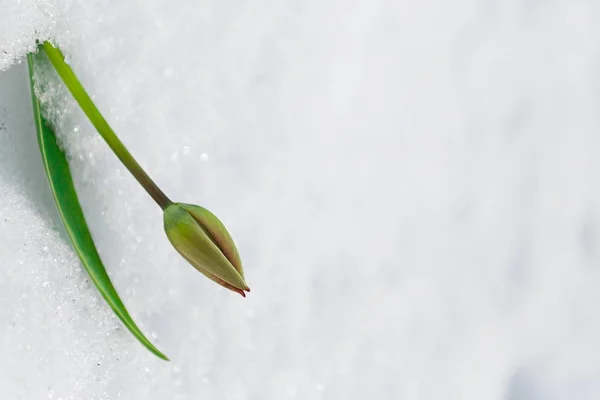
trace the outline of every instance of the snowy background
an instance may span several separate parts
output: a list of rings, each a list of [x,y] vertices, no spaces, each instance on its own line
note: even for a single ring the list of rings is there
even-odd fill
[[[343,400],[381,399],[590,400],[600,398],[600,2],[593,0],[477,0],[177,1],[0,0],[0,389],[3,399],[80,399]],[[90,283],[71,250],[48,189],[37,148],[24,54],[34,48],[35,39],[51,38],[62,47],[75,71],[124,142],[172,199],[204,205],[223,220],[239,246],[251,292],[246,300],[208,281],[178,256],[164,235],[160,211],[107,148],[58,82],[51,81],[46,101],[70,159],[83,206],[109,273],[137,322],[172,360],[169,364],[152,356],[121,326]]]

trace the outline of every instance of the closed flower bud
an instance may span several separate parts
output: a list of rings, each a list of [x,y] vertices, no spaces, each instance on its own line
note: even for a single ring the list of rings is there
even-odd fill
[[[209,278],[222,286],[238,293],[245,297],[245,291],[250,291],[244,279],[244,275],[240,258],[234,242],[225,227],[217,217],[205,208],[199,206],[179,203],[172,203],[164,209],[164,227],[168,238],[178,252],[195,268]]]

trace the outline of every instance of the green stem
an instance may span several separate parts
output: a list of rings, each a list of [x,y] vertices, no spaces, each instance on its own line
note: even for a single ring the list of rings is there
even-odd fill
[[[63,81],[77,102],[96,129],[116,155],[147,192],[163,210],[172,203],[169,199],[142,168],[129,152],[99,111],[70,67],[64,60],[64,56],[59,49],[55,47],[47,41],[43,43],[43,47],[49,59]]]

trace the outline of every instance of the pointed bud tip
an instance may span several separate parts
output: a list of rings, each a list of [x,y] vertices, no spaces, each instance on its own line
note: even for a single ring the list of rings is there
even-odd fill
[[[246,296],[245,289],[243,290],[235,288],[231,288],[232,291],[234,291],[239,294],[243,297],[245,298]]]

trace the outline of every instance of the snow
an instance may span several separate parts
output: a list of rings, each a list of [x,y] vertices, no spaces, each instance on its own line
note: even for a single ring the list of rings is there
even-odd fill
[[[600,290],[600,211],[598,85],[599,3],[590,1],[353,1],[270,1],[137,1],[0,1],[0,133],[0,387],[6,399],[368,399],[413,399],[592,400],[600,397]],[[88,281],[68,243],[45,180],[35,139],[24,56],[37,39],[54,38],[101,110],[134,155],[173,200],[204,205],[222,219],[238,244],[251,292],[245,300],[205,279],[176,254],[163,233],[160,210],[113,156],[51,72],[44,97],[69,158],[83,207],[109,273],[133,316],[173,362],[165,363],[152,356],[123,328]]]

